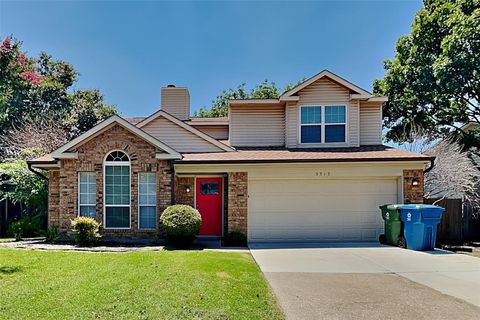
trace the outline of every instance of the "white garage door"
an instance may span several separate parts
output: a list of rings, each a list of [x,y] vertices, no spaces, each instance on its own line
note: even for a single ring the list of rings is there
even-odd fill
[[[379,234],[383,232],[383,221],[380,214],[379,205],[397,202],[397,179],[339,179],[337,180],[264,180],[250,181],[249,185],[248,224],[248,236],[250,242],[275,241],[318,241],[322,242],[337,241],[376,241]]]

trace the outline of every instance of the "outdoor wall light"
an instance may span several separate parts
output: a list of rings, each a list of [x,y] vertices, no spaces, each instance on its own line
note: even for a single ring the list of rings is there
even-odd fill
[[[419,181],[417,180],[412,180],[412,186],[418,186],[419,185]]]
[[[185,187],[185,192],[188,193],[190,193],[190,187],[188,186]]]

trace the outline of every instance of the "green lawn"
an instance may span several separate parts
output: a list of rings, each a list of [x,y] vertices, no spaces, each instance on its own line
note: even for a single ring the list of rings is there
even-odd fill
[[[283,317],[260,270],[249,253],[232,253],[204,251],[173,251],[118,253],[109,253],[34,251],[0,249],[0,319],[282,319]]]
[[[15,238],[0,238],[0,243],[3,242],[11,242],[15,241]]]

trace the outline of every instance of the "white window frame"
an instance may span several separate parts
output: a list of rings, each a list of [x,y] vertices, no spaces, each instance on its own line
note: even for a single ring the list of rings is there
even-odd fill
[[[298,109],[298,125],[299,123],[298,132],[298,136],[299,138],[298,143],[302,145],[343,145],[341,146],[347,145],[348,141],[348,104],[344,103],[321,103],[323,104],[301,105]],[[325,106],[345,106],[345,122],[339,123],[325,123]],[[325,142],[325,127],[329,125],[345,125],[345,141],[341,142]],[[302,126],[321,126],[321,142],[302,142]],[[321,115],[321,121],[318,123],[310,123],[302,124],[301,114],[302,108],[308,108],[310,107],[320,107]]]
[[[137,192],[138,196],[138,208],[137,213],[138,229],[141,230],[156,230],[156,227],[153,228],[141,228],[140,225],[140,208],[143,207],[152,207],[152,205],[142,205],[140,202],[140,194],[141,196],[140,189],[140,175],[143,174],[153,174],[155,178],[155,206],[154,204],[155,212],[155,226],[157,226],[158,222],[157,215],[157,199],[157,191],[158,185],[157,180],[157,176],[155,172],[139,172],[137,178],[138,184],[137,188],[138,188]]]
[[[96,177],[96,172],[94,171],[79,171],[77,174],[77,216],[80,217],[81,210],[81,206],[94,206],[96,211],[96,196],[97,192]],[[91,174],[95,175],[95,203],[93,204],[81,204],[81,186],[80,188],[81,183],[80,174]],[[95,211],[95,219],[97,218],[97,214]]]
[[[124,150],[120,150],[114,149],[116,150],[111,150],[105,155],[103,163],[103,223],[104,229],[109,230],[127,230],[131,229],[131,194],[132,190],[131,185],[131,160],[128,154]],[[127,207],[127,205],[106,205],[106,166],[129,166],[129,199],[128,203],[129,213],[129,227],[123,228],[114,228],[106,226],[106,207]],[[128,156],[129,162],[123,161],[106,161],[106,159],[111,153],[116,151],[121,152]]]

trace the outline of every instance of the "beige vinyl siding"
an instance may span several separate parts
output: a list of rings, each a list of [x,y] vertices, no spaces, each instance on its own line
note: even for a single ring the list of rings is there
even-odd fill
[[[349,146],[354,147],[358,147],[359,145],[359,104],[358,100],[354,101],[350,101],[349,107],[348,122],[348,134]]]
[[[142,127],[142,130],[156,138],[169,146],[179,152],[221,152],[223,150],[207,141],[188,131],[163,117],[158,117]]]
[[[173,116],[181,120],[185,120],[189,118],[189,114],[190,98],[189,93],[187,88],[174,88],[168,87],[161,89],[161,109]]]
[[[229,129],[228,125],[199,125],[197,126],[193,125],[191,126],[202,132],[210,136],[215,139],[222,140],[228,140]]]
[[[382,144],[382,107],[377,103],[370,103],[360,102],[360,145],[377,145]]]
[[[303,89],[298,92],[299,98],[298,103],[287,104],[286,111],[286,143],[287,147],[292,148],[298,147],[305,148],[349,146],[358,146],[358,139],[359,121],[358,106],[357,102],[353,102],[349,103],[350,99],[350,91],[346,88],[327,78],[322,78]],[[340,103],[347,106],[347,143],[335,144],[316,144],[304,145],[300,144],[299,127],[299,107],[303,105],[323,105],[331,103]]]
[[[298,107],[296,103],[289,102],[286,106],[286,147],[289,148],[296,147],[298,143],[298,120],[299,122],[298,115]]]
[[[313,83],[307,87],[298,92],[299,98],[299,105],[321,103],[342,102],[344,103],[350,101],[350,93],[348,89],[326,78],[322,78]]]
[[[250,105],[230,107],[230,144],[233,146],[283,146],[285,142],[285,107],[279,104],[274,106],[270,105]]]

